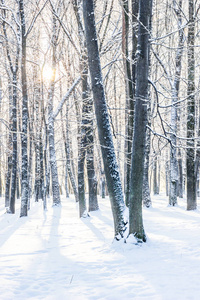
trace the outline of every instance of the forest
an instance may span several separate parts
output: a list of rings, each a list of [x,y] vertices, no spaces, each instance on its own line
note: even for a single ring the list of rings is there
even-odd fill
[[[82,0],[31,0],[1,0],[0,25],[1,30],[0,41],[1,60],[0,73],[0,195],[5,202],[5,211],[9,214],[15,214],[16,201],[20,198],[20,217],[27,216],[33,202],[42,201],[44,210],[47,210],[47,200],[50,196],[55,207],[62,204],[61,197],[68,198],[72,193],[78,205],[80,218],[87,218],[91,212],[99,209],[98,199],[109,196],[114,224],[114,236],[116,240],[123,239],[127,227],[138,243],[146,242],[146,236],[143,224],[142,209],[152,207],[151,194],[155,195],[165,191],[170,206],[178,206],[178,199],[186,195],[186,210],[196,210],[199,191],[200,139],[200,101],[199,97],[200,79],[199,51],[200,43],[200,20],[199,16],[200,4],[198,0],[153,0]],[[130,208],[128,219],[124,215],[126,207]]]
[[[200,0],[0,0],[0,211],[0,300],[155,300],[199,300],[200,254],[199,228],[200,224],[200,83]]]

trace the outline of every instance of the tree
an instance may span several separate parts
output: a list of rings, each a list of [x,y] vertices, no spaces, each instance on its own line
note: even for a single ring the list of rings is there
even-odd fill
[[[21,217],[26,216],[27,216],[28,210],[28,188],[29,190],[28,183],[28,152],[27,154],[28,148],[28,135],[27,137],[28,129],[28,118],[29,120],[28,111],[28,98],[27,81],[27,77],[26,62],[27,58],[26,53],[27,48],[26,47],[26,37],[27,39],[26,32],[26,24],[24,8],[24,2],[23,0],[19,0],[19,10],[21,29],[21,49],[22,53],[21,68],[22,93],[23,100],[22,101],[22,133],[21,137],[22,149],[22,187],[21,206],[21,210],[20,215]]]
[[[148,94],[148,85],[149,63],[149,33],[152,3],[151,0],[140,0],[139,5],[139,21],[138,38],[137,55],[136,78],[136,86],[135,97],[136,101],[135,105],[134,124],[134,130],[132,151],[131,180],[130,198],[129,209],[129,235],[133,234],[138,242],[146,242],[146,236],[144,231],[142,213],[143,184],[143,177],[145,154],[146,134],[147,116]]]
[[[90,74],[92,85],[93,96],[98,130],[98,134],[101,147],[103,161],[109,196],[111,202],[111,206],[114,220],[114,224],[115,238],[119,239],[123,236],[125,228],[124,213],[125,206],[123,198],[123,194],[122,189],[118,167],[115,154],[108,114],[105,96],[101,69],[96,30],[94,11],[94,5],[93,0],[83,0],[83,13],[85,26],[86,40],[88,54],[88,58]]]
[[[178,111],[177,104],[179,92],[180,82],[181,71],[182,63],[181,65],[182,59],[183,50],[184,42],[184,29],[182,26],[182,0],[180,0],[178,4],[174,3],[174,10],[177,17],[178,23],[178,35],[179,33],[178,44],[175,60],[175,73],[173,82],[171,83],[172,87],[172,95],[171,118],[171,132],[172,132],[170,137],[171,141],[170,156],[170,177],[169,198],[169,204],[173,206],[177,204],[178,188],[178,169],[177,152],[176,148],[177,144],[177,131]]]
[[[2,11],[3,31],[5,39],[6,51],[8,61],[11,74],[11,79],[9,83],[12,84],[9,89],[12,99],[11,119],[11,136],[9,133],[9,144],[12,145],[12,163],[11,160],[11,156],[8,160],[8,177],[12,167],[11,180],[11,188],[10,185],[10,180],[7,176],[6,186],[7,190],[6,198],[9,199],[9,209],[6,211],[13,214],[15,213],[16,187],[17,169],[17,79],[19,68],[20,43],[19,35],[20,27],[12,11],[11,15],[14,22],[16,24],[17,30],[13,30],[13,25],[9,23],[6,19],[6,9],[4,1],[2,0],[1,3],[4,8]],[[9,38],[7,32],[7,27],[14,31],[14,37],[16,41],[16,45],[14,48],[15,53],[13,53],[13,49],[9,43]],[[8,198],[10,194],[10,199]]]
[[[57,206],[61,203],[59,187],[58,174],[56,155],[55,144],[54,123],[55,115],[54,117],[53,108],[53,103],[55,87],[56,67],[56,61],[57,57],[56,54],[59,33],[60,31],[60,27],[58,27],[58,23],[54,14],[52,14],[52,38],[51,42],[52,48],[52,66],[51,64],[53,75],[52,73],[52,77],[50,81],[50,85],[48,95],[48,133],[49,147],[50,163],[51,171],[52,185],[53,201],[53,205]],[[59,6],[58,4],[58,10],[60,7]]]
[[[27,30],[26,29],[26,22],[24,4],[24,0],[18,0],[18,7],[20,19],[21,33],[21,74],[22,96],[22,132],[21,136],[22,168],[22,183],[21,190],[22,188],[21,194],[22,192],[21,199],[21,206],[20,217],[27,216],[28,212],[29,192],[29,175],[28,171],[30,170],[28,164],[28,131],[29,123],[28,100],[28,94],[27,71],[27,38],[31,31],[38,17],[44,8],[47,2],[46,0],[42,7],[37,13],[36,12]],[[32,158],[30,158],[30,162],[32,165]],[[31,152],[31,143],[30,145],[30,154]]]
[[[124,165],[125,179],[124,189],[125,191],[125,202],[128,207],[129,203],[130,191],[130,187],[131,151],[132,145],[133,127],[134,105],[135,81],[135,59],[137,44],[136,32],[137,30],[138,1],[132,1],[132,29],[133,27],[132,34],[132,47],[133,45],[132,54],[132,71],[129,56],[129,3],[127,0],[123,0],[122,3],[122,45],[123,59],[125,75],[125,80],[126,102],[126,129],[125,152],[125,167]]]
[[[197,196],[196,189],[197,176],[196,172],[195,153],[195,94],[195,59],[194,55],[195,37],[195,31],[194,8],[194,0],[188,0],[189,17],[188,28],[188,47],[187,51],[188,55],[188,87],[187,91],[188,95],[187,106],[187,142],[186,159],[187,181],[187,210],[192,210],[196,209],[197,204],[196,197]]]
[[[94,163],[94,143],[93,116],[93,102],[90,93],[88,78],[88,64],[86,47],[85,42],[85,36],[84,32],[82,19],[80,11],[80,1],[73,0],[73,5],[76,17],[78,28],[80,48],[80,67],[82,86],[82,105],[81,128],[80,127],[81,134],[79,147],[78,168],[78,180],[79,202],[79,211],[80,217],[87,216],[86,208],[85,189],[85,157],[87,161],[88,186],[89,194],[89,211],[93,211],[98,210],[97,193],[97,183],[95,174]]]

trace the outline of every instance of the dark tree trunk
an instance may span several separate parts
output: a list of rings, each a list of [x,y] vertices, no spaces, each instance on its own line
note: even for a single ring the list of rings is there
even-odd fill
[[[12,116],[12,152],[13,150],[12,159],[12,170],[11,183],[11,187],[9,209],[9,213],[15,214],[16,187],[17,167],[17,76],[15,72],[13,74],[13,97]]]
[[[0,145],[0,199],[2,196],[2,190],[3,192],[2,187],[3,189],[2,182],[2,159],[1,161],[2,155],[2,145]],[[2,81],[0,76],[0,115],[2,112]],[[2,133],[1,123],[0,125],[0,130]]]
[[[88,69],[86,63],[86,55],[84,55],[84,49],[81,50],[82,53],[80,63],[81,74],[82,84],[82,108],[81,129],[81,135],[79,149],[78,170],[78,183],[79,205],[79,216],[81,217],[85,217],[87,216],[87,212],[85,194],[85,178],[84,173],[85,175],[84,169],[86,153],[88,144],[87,141],[88,119],[88,115],[87,104],[89,95],[88,84]]]
[[[16,187],[17,165],[17,78],[19,59],[20,47],[17,39],[16,52],[14,57],[15,65],[13,64],[12,59],[9,42],[9,37],[8,39],[7,32],[6,23],[4,19],[6,16],[6,12],[2,9],[2,23],[5,40],[7,57],[10,69],[12,76],[12,80],[9,79],[9,129],[11,129],[9,133],[9,151],[8,164],[8,170],[6,178],[6,186],[5,205],[9,207],[7,211],[9,213],[15,213],[15,207]],[[17,23],[17,35],[20,29]],[[2,5],[5,6],[4,0],[1,0]],[[10,180],[9,175],[11,178]],[[10,185],[11,182],[11,187]]]
[[[39,195],[39,199],[43,199],[44,185],[45,185],[44,182],[44,160],[43,149],[42,136],[41,133],[39,138],[40,140],[39,144],[40,154],[40,182]]]
[[[48,141],[47,136],[47,128],[46,130],[45,144],[44,151],[44,163],[45,177],[45,181],[44,181],[45,183],[43,193],[43,200],[44,210],[48,209],[47,208],[47,205],[46,198],[49,197],[49,193],[50,177],[50,170],[47,154],[47,145]]]
[[[169,204],[173,206],[177,204],[178,188],[178,171],[177,152],[176,148],[177,140],[177,136],[176,138],[177,132],[178,110],[177,106],[176,104],[178,100],[179,88],[180,84],[181,66],[184,42],[184,30],[182,27],[182,0],[179,0],[179,4],[178,4],[177,8],[175,3],[174,5],[174,10],[177,16],[178,20],[179,39],[176,53],[175,62],[175,73],[174,80],[172,84],[172,96],[171,119],[171,129],[172,133],[170,137],[171,141],[170,158],[170,178],[169,199]]]
[[[153,164],[153,191],[154,195],[157,195],[158,193],[158,178],[157,163],[158,159],[157,161],[157,156],[155,153],[155,156]]]
[[[168,157],[167,160],[165,164],[165,178],[166,180],[165,179],[166,185],[166,196],[169,196],[169,166]]]
[[[9,82],[9,88],[8,86],[9,94],[9,121],[8,144],[7,165],[6,177],[5,188],[5,207],[9,207],[10,195],[10,183],[11,179],[12,161],[12,137],[11,133],[12,127],[12,103],[13,99],[12,94],[11,82]]]
[[[93,159],[89,159],[87,155],[87,171],[88,179],[89,197],[89,211],[95,211],[99,209],[99,207],[97,197],[97,182],[94,169]],[[93,154],[92,152],[91,157]]]
[[[20,193],[19,180],[19,174],[17,174],[17,184],[16,182],[17,188],[17,199],[20,199]]]
[[[69,119],[68,121],[69,115],[68,117],[69,111],[69,105],[67,102],[66,113],[66,137],[63,128],[63,137],[65,146],[66,162],[66,172],[68,173],[71,184],[75,197],[76,202],[80,201],[79,200],[77,185],[76,183],[74,174],[72,169],[71,160],[70,142],[69,133]]]
[[[179,148],[178,155],[178,171],[179,175],[178,188],[178,196],[181,198],[183,198],[183,171],[182,162],[181,151]]]
[[[45,124],[45,138],[44,155],[44,162],[45,178],[45,185],[44,190],[45,198],[46,200],[46,197],[50,198],[50,171],[49,160],[47,152],[48,138],[48,133],[47,124]],[[43,110],[43,118],[45,121],[44,114],[44,107]]]
[[[124,67],[125,72],[126,90],[126,113],[125,117],[126,125],[126,129],[125,152],[125,160],[124,171],[125,175],[124,179],[125,201],[126,205],[129,206],[130,187],[131,153],[132,147],[133,127],[134,105],[135,80],[135,66],[133,63],[133,68],[131,73],[130,62],[128,58],[129,54],[128,42],[129,32],[129,6],[127,0],[123,0],[122,3],[122,47]],[[132,1],[132,8],[133,14],[132,23],[133,33],[132,40],[133,48],[132,52],[133,62],[135,57],[136,51],[137,40],[136,35],[136,24],[138,23],[137,19],[138,9],[138,1]]]
[[[29,146],[29,155],[28,172],[28,211],[30,208],[30,202],[32,195],[32,178],[33,180],[32,172],[33,156],[33,142],[32,137],[30,137]]]
[[[143,202],[144,206],[148,208],[151,207],[152,204],[150,195],[149,178],[149,160],[150,150],[151,134],[150,130],[148,130],[146,136],[146,140],[145,155],[144,170],[143,187]]]
[[[82,217],[87,217],[87,212],[85,196],[85,190],[84,173],[84,169],[85,157],[86,149],[81,146],[83,146],[82,143],[84,144],[83,138],[81,138],[81,143],[80,147],[81,147],[79,155],[78,164],[78,189],[79,207],[79,216]]]
[[[39,196],[40,180],[40,176],[39,178],[40,174],[39,175],[40,171],[40,161],[38,145],[36,143],[35,148],[35,183],[34,188],[35,198],[35,202],[38,202],[39,200]]]
[[[65,189],[66,197],[69,198],[69,194],[68,181],[68,173],[67,166],[67,162],[66,160],[65,169]]]
[[[102,166],[102,159],[100,151],[100,149],[101,148],[97,147],[98,159],[98,166],[100,178],[100,194],[102,198],[105,198],[106,196],[106,184],[105,173]]]
[[[103,80],[101,70],[99,53],[97,41],[96,27],[95,22],[93,0],[83,0],[83,12],[85,25],[86,39],[87,45],[89,66],[91,78],[93,95],[94,99],[96,117],[97,121],[98,132],[101,148],[103,161],[109,196],[110,198],[114,221],[115,238],[119,239],[123,236],[125,228],[124,215],[125,203],[124,205],[123,195],[119,172],[115,154],[108,114],[103,84]]]
[[[56,155],[55,142],[54,123],[53,106],[53,102],[55,86],[55,82],[56,62],[56,51],[58,36],[57,28],[57,24],[55,16],[53,16],[53,25],[52,46],[52,52],[53,50],[52,59],[52,66],[53,74],[50,85],[48,99],[48,127],[49,149],[50,163],[51,171],[52,187],[53,201],[53,205],[60,205],[61,201],[59,188],[58,173]]]
[[[81,47],[80,69],[82,84],[82,108],[81,133],[81,137],[79,151],[79,162],[80,164],[84,163],[83,159],[83,155],[86,156],[87,162],[88,185],[89,193],[89,211],[98,209],[97,198],[97,190],[96,186],[97,184],[95,180],[96,179],[94,165],[94,159],[93,150],[94,146],[93,131],[93,103],[90,95],[88,81],[88,65],[86,52],[85,39],[82,19],[81,12],[80,2],[75,0],[73,2],[74,11],[76,16],[78,26],[80,47]],[[85,196],[84,185],[85,177],[84,166],[79,167],[84,171],[78,177],[80,181],[78,184],[78,188],[82,190],[79,193],[82,199],[79,198],[79,204],[86,208],[86,204],[82,202],[86,202]],[[80,210],[83,212],[83,209]]]
[[[101,197],[104,198],[106,197],[106,185],[105,174],[103,170],[101,173]]]
[[[12,146],[11,143],[12,145],[12,140],[11,131],[10,133],[9,131],[9,135],[8,140],[9,138],[8,145],[8,149],[7,166],[6,178],[5,191],[5,207],[9,207],[10,195],[10,184],[11,178],[12,162],[12,157],[11,153],[12,149],[11,151]],[[10,129],[8,130],[10,131]]]
[[[39,119],[39,91],[37,87],[37,83],[35,83],[34,92],[35,96],[36,94],[35,103],[35,107],[34,107],[36,118],[35,116],[36,124],[36,130],[35,147],[35,177],[34,188],[35,202],[38,202],[39,200],[40,181],[40,146],[39,148],[40,141],[39,137],[40,135],[39,128],[40,124]],[[37,78],[37,74],[35,70],[35,76],[33,77]]]
[[[187,136],[188,140],[187,141],[186,158],[187,180],[187,210],[195,210],[197,206],[196,193],[196,185],[197,177],[195,165],[195,139],[194,141],[195,133],[195,64],[194,49],[195,33],[194,10],[194,0],[188,0],[189,8],[189,12],[188,35],[188,93],[187,116]]]
[[[94,139],[93,120],[93,102],[91,98],[88,98],[88,104],[87,102],[88,108],[88,117],[89,119],[87,133],[87,145],[88,143],[87,150],[87,154],[86,158],[87,162],[87,172],[88,178],[89,198],[89,211],[95,211],[99,209],[97,197],[97,181],[95,173],[94,160]]]
[[[83,205],[81,210],[83,214],[84,213],[83,209],[86,208],[86,204],[84,204],[85,199],[84,186],[84,159],[86,155],[87,163],[88,186],[89,190],[89,211],[94,211],[98,209],[97,196],[97,185],[94,166],[94,156],[93,149],[94,145],[93,132],[93,111],[92,106],[93,104],[89,94],[88,77],[88,67],[86,61],[87,58],[86,55],[83,55],[82,66],[82,98],[83,102],[82,107],[82,117],[81,132],[80,155],[80,162],[82,165],[80,167],[83,173],[79,175],[79,189],[82,189],[81,193],[79,193],[79,206]],[[80,215],[81,217],[81,212]]]
[[[21,25],[21,44],[22,50],[21,71],[22,93],[22,133],[21,138],[22,150],[22,175],[21,206],[20,217],[27,216],[28,212],[28,196],[29,192],[28,179],[28,153],[27,155],[28,147],[28,139],[27,135],[28,129],[28,105],[27,76],[26,71],[27,73],[26,66],[26,36],[25,19],[24,4],[23,0],[19,0],[19,10]]]
[[[146,241],[146,236],[144,231],[142,213],[143,179],[144,164],[145,156],[146,134],[147,116],[148,94],[148,85],[149,63],[149,34],[151,11],[151,0],[140,0],[139,5],[139,20],[138,41],[137,54],[138,52],[136,72],[136,90],[135,95],[136,101],[135,106],[134,125],[134,129],[132,153],[131,178],[130,200],[129,209],[129,234],[133,234],[136,239],[140,242]]]

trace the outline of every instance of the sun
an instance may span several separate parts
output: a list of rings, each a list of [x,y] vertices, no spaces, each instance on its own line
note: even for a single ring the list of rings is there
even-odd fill
[[[49,66],[45,65],[42,71],[42,75],[43,81],[50,81],[54,79],[55,75],[55,70],[53,69]]]

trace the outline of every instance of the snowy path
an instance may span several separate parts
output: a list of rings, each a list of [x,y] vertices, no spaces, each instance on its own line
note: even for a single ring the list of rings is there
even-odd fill
[[[148,242],[141,247],[122,243],[112,243],[113,229],[111,214],[108,199],[100,201],[100,211],[91,213],[91,217],[84,220],[78,219],[78,208],[73,199],[63,199],[61,208],[48,206],[48,211],[44,213],[42,207],[42,203],[33,203],[30,213],[28,218],[19,219],[19,211],[14,215],[4,214],[3,199],[1,199],[0,214],[0,265],[1,269],[0,278],[0,300],[37,300],[41,299],[64,300],[135,300],[139,299],[158,300],[200,300],[200,211],[187,212],[185,203],[180,201],[179,206],[174,208],[167,207],[167,201],[165,197],[156,196],[153,200],[153,208],[144,210],[145,229],[148,237]]]

